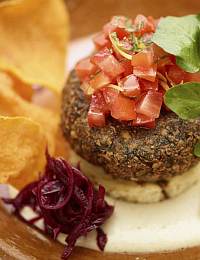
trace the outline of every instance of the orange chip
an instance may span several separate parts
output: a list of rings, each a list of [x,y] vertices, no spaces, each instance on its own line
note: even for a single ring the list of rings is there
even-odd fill
[[[13,75],[11,76],[13,80],[13,87],[16,92],[23,98],[29,101],[31,101],[32,97],[34,93],[32,86],[29,86],[17,78],[17,77]]]
[[[21,117],[0,117],[0,179],[0,183],[12,183],[15,187],[20,188],[30,182],[37,178],[40,171],[44,168],[45,162],[45,151],[47,142],[43,132],[41,126],[29,119]]]
[[[14,75],[24,82],[30,85],[34,84],[38,84],[42,86],[47,87],[56,92],[59,93],[64,83],[64,75],[67,43],[69,34],[68,17],[64,3],[62,0],[12,0],[8,1],[0,2],[0,33],[1,37],[0,44],[0,69],[8,72]]]
[[[58,128],[59,122],[59,115],[49,110],[30,103],[23,99],[13,90],[12,85],[13,83],[11,78],[6,74],[1,72],[0,75],[0,115],[7,116],[20,116],[29,118],[40,124],[47,138],[48,142],[48,147],[51,154],[53,154],[55,150],[55,140]],[[37,142],[36,136],[32,136],[32,139]]]

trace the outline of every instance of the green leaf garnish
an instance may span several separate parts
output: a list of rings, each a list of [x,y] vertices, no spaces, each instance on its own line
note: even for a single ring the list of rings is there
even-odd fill
[[[169,16],[165,18],[162,18],[152,39],[153,42],[162,48],[167,52],[176,56],[176,63],[183,69],[188,72],[194,73],[200,71],[200,14],[198,15],[191,15],[180,17],[175,17]]]
[[[195,156],[200,157],[200,142],[196,144],[194,150],[194,155],[197,155]]]
[[[189,83],[180,84],[175,86],[171,88],[165,93],[164,100],[165,104],[182,119],[193,119],[200,118],[200,83],[189,82]]]

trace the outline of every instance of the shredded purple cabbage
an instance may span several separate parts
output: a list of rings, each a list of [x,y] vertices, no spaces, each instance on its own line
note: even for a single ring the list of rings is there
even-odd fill
[[[45,233],[52,236],[55,240],[60,232],[67,234],[66,241],[67,245],[65,247],[62,257],[62,259],[68,259],[74,249],[76,241],[80,236],[84,236],[89,232],[95,229],[97,230],[97,246],[103,251],[107,242],[107,237],[101,228],[101,225],[112,215],[114,208],[105,201],[105,188],[100,185],[98,191],[95,190],[93,185],[88,178],[81,173],[80,169],[77,169],[68,164],[64,159],[60,158],[56,159],[52,157],[51,158],[47,152],[47,165],[43,176],[39,180],[28,185],[20,191],[16,198],[12,199],[3,199],[5,203],[13,205],[15,211],[14,212],[20,219],[32,225],[33,224],[40,219],[44,219]],[[30,206],[39,217],[26,221],[20,213],[24,206]]]

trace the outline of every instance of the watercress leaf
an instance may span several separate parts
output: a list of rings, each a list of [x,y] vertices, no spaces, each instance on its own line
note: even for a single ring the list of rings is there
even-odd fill
[[[167,52],[176,56],[176,63],[182,68],[186,71],[192,73],[200,71],[200,14],[196,15],[191,15],[180,17],[175,17],[169,16],[165,18],[162,18],[152,39],[153,42],[162,48]]]
[[[200,118],[200,83],[189,82],[191,83],[186,83],[178,85],[175,86],[171,88],[165,93],[164,100],[165,104],[182,119],[193,119]]]
[[[195,156],[200,157],[200,142],[196,144],[194,150],[194,155],[197,155]]]

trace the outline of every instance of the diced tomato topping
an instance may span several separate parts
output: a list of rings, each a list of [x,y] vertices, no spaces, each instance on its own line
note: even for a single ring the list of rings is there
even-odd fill
[[[196,72],[198,73],[185,73],[184,82],[200,82],[200,72]]]
[[[141,114],[137,114],[137,117],[134,121],[133,119],[132,125],[135,126],[141,126],[149,128],[154,128],[155,126],[155,118],[151,118],[145,115]]]
[[[88,116],[88,122],[91,127],[96,126],[100,127],[105,125],[106,121],[106,116],[110,115],[114,118],[121,121],[130,121],[129,125],[151,128],[155,127],[156,121],[160,114],[161,107],[166,114],[169,110],[165,105],[163,101],[163,97],[168,89],[174,84],[179,84],[183,82],[200,82],[200,73],[190,73],[186,72],[176,65],[176,56],[167,53],[161,48],[150,41],[160,20],[155,20],[151,17],[146,17],[143,15],[138,15],[134,21],[123,16],[114,16],[109,23],[104,26],[102,31],[95,35],[93,39],[97,51],[89,58],[84,59],[77,63],[75,70],[81,82],[81,88],[86,95],[91,97],[91,101]]]
[[[133,67],[143,67],[147,68],[151,67],[154,63],[154,55],[153,50],[151,47],[150,49],[146,49],[142,51],[141,51],[138,53],[133,55],[132,58],[132,62],[131,62]]]
[[[169,66],[168,73],[168,77],[176,84],[178,84],[182,82],[182,80],[183,82],[186,74],[186,72],[184,71],[176,65],[171,65],[173,66]]]
[[[105,59],[111,55],[111,54],[110,50],[106,47],[94,54],[90,59],[91,63],[95,64],[96,65],[100,63],[105,60]]]
[[[156,28],[158,23],[156,19],[155,20],[152,16],[148,16],[147,18],[148,22],[152,25],[150,26],[152,30],[152,32],[155,32]]]
[[[154,82],[156,77],[157,67],[155,63],[154,65],[154,56],[153,49],[151,48],[147,49],[146,49],[132,56],[132,60],[133,72],[137,77],[141,78]]]
[[[101,127],[105,125],[105,115],[108,111],[108,109],[103,95],[101,91],[96,91],[92,96],[89,110],[88,115],[88,123],[90,127],[96,127],[94,126]]]
[[[87,77],[90,77],[90,75],[96,72],[97,68],[98,67],[90,62],[90,58],[85,58],[87,59],[84,59],[77,63],[75,68],[77,76],[78,76],[81,81],[83,81],[89,78]]]
[[[119,94],[114,100],[110,108],[111,110],[111,116],[116,119],[121,120],[126,120],[124,121],[132,120],[136,118],[135,105],[135,104],[134,100],[131,99],[119,93]]]
[[[103,31],[106,36],[110,35],[108,34],[115,31],[116,27],[116,25],[115,25],[111,22],[106,23],[103,27]]]
[[[123,65],[124,71],[124,76],[127,76],[133,73],[133,68],[131,63],[132,62],[126,59],[123,59],[121,62],[122,67]]]
[[[108,107],[111,112],[111,116],[116,119],[121,120],[127,121],[132,120],[136,118],[135,105],[135,104],[134,100],[130,99],[131,98],[126,97],[120,93],[116,90],[112,88],[105,88],[101,91],[103,91],[104,98]]]
[[[162,93],[159,92],[149,91],[140,98],[136,105],[136,111],[137,113],[145,115],[151,118],[158,118],[160,114],[161,107],[163,102],[163,97]]]
[[[102,111],[89,110],[88,115],[88,123],[90,127],[101,127],[105,126],[105,116]]]
[[[171,62],[171,58],[170,56],[172,55],[167,54],[164,50],[155,44],[152,44],[153,51],[154,55],[154,59],[157,64],[159,70],[160,69],[164,66],[167,65],[173,65],[172,60]]]
[[[116,78],[117,76],[121,74],[125,71],[123,66],[121,64],[110,52],[107,48],[97,53],[91,58],[91,62],[98,66],[105,74],[112,78]]]
[[[148,81],[150,80],[140,79],[140,84],[142,91],[147,91],[151,90],[154,91],[158,91],[158,79],[156,78],[154,82]]]
[[[153,66],[148,68],[142,67],[135,67],[133,70],[133,74],[140,78],[142,78],[152,82],[154,82],[156,78],[157,67],[158,66],[154,65]]]
[[[131,74],[132,75],[127,76],[119,81],[119,83],[123,90],[123,94],[126,96],[131,97],[137,97],[139,96],[141,92],[139,83],[135,75]]]
[[[105,24],[103,28],[103,31],[107,37],[111,32],[116,32],[119,39],[123,39],[125,37],[129,35],[129,33],[125,30],[126,26],[127,18],[123,16],[114,16],[109,23]]]
[[[118,96],[119,95],[119,91],[113,88],[107,87],[106,87],[102,89],[102,91],[104,98],[105,101],[107,106],[108,106],[109,109],[111,109],[111,107],[115,100]]]
[[[138,29],[135,34],[137,35],[135,36],[139,36],[145,34],[143,33],[147,33],[154,32],[156,27],[155,26],[154,22],[153,22],[152,18],[148,18],[143,15],[139,14],[140,15],[137,15],[134,21],[134,23],[137,29]]]
[[[148,128],[155,128],[156,124],[156,123],[155,119],[154,121],[145,123],[144,125],[143,123],[143,127]]]
[[[95,78],[91,79],[89,83],[91,87],[95,90],[99,89],[108,84],[112,82],[111,81],[110,77],[108,77],[105,73],[101,71],[102,72],[97,73],[94,77]]]
[[[104,33],[101,32],[99,33],[93,37],[93,41],[97,49],[99,50],[105,47],[111,47],[111,44],[109,40]]]

